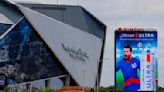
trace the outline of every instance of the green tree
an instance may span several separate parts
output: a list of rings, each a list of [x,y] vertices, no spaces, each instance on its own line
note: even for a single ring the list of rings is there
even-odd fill
[[[8,88],[6,86],[2,92],[10,92]],[[0,90],[0,92],[1,92],[1,91]]]
[[[114,86],[111,86],[107,87],[100,87],[99,91],[102,92],[114,92]]]
[[[48,87],[44,89],[39,89],[38,92],[55,92],[53,88],[52,90],[50,87]]]
[[[157,92],[164,92],[164,88],[160,87],[158,87]]]
[[[99,87],[99,92],[114,92],[114,86],[110,86],[108,87]],[[91,87],[91,92],[95,92],[93,87],[92,89]]]

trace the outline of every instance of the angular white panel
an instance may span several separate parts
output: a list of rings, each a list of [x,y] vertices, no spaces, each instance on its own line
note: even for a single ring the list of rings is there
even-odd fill
[[[37,12],[31,10],[22,6],[20,6],[18,5],[19,8],[34,28],[47,44],[50,48],[54,54],[59,60],[70,74],[75,80],[79,85],[83,86],[93,87],[95,83],[97,74],[97,61],[99,60],[102,46],[102,40],[93,35],[80,30],[76,28],[70,26],[66,24],[60,22],[54,19],[41,14]]]
[[[13,24],[13,22],[11,21],[6,17],[2,14],[0,12],[0,23],[9,24]]]

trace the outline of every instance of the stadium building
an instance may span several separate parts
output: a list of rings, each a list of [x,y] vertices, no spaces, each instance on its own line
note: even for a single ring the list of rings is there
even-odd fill
[[[5,84],[10,88],[12,92],[18,91],[21,88],[34,90],[38,88],[44,88],[48,86],[55,89],[65,86],[78,86],[93,87],[100,82],[103,60],[103,56],[105,40],[106,32],[106,26],[93,15],[84,8],[80,6],[62,5],[43,4],[31,3],[16,3],[9,1],[4,0],[0,0],[0,74],[4,74],[7,80]],[[1,82],[3,78],[0,77]]]

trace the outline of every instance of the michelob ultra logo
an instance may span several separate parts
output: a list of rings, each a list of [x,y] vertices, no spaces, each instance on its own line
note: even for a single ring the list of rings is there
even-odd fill
[[[154,38],[154,34],[152,33],[141,33],[135,32],[137,33],[124,33],[120,34],[120,38],[136,38],[134,39],[141,38]]]
[[[149,91],[153,91],[155,89],[156,85],[156,75],[155,70],[156,72],[156,66],[155,68],[156,64],[155,62],[156,62],[154,54],[150,54],[150,53],[148,50],[147,53],[142,55],[141,60],[142,58],[141,63],[141,81],[140,79],[141,83],[141,90]]]

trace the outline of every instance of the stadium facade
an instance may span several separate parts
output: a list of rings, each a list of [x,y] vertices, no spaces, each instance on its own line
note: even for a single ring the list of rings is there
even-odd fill
[[[106,30],[106,26],[94,16],[90,13],[84,8],[80,6],[60,5],[41,4],[25,3],[16,3],[4,0],[1,0],[0,3],[0,73],[5,74],[7,78],[7,85],[12,91],[16,90],[20,87],[23,87],[27,89],[32,88],[39,88],[37,87],[45,88],[47,85],[55,89],[64,86],[80,86],[93,87],[100,82],[103,60],[103,56],[105,40]]]

